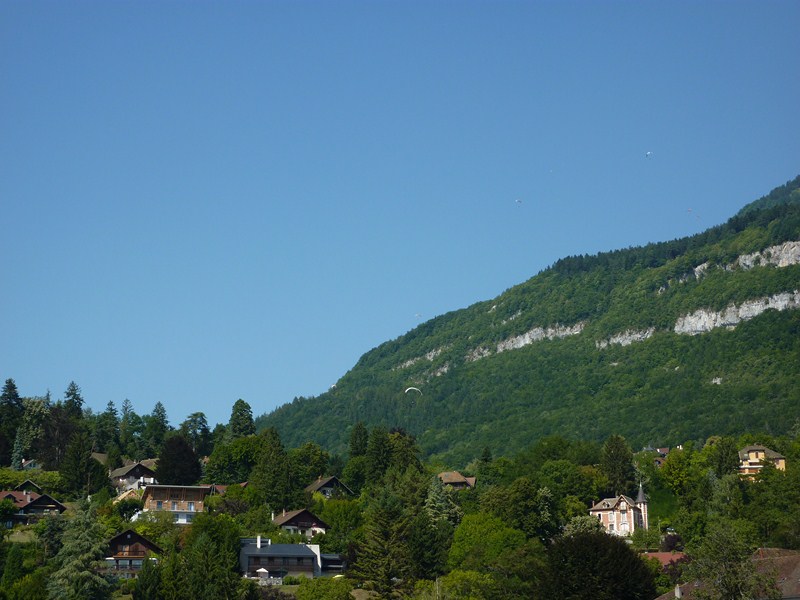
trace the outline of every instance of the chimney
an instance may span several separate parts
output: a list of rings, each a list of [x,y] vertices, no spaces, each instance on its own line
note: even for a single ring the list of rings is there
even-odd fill
[[[273,510],[271,513],[271,521],[274,521],[275,517],[275,514]]]
[[[676,584],[674,594],[675,599],[679,599],[683,597],[681,589],[679,584]]]
[[[267,544],[268,546],[271,545],[271,538],[267,538]]]
[[[258,535],[257,536],[256,546],[259,550],[261,547],[261,538],[260,534]]]

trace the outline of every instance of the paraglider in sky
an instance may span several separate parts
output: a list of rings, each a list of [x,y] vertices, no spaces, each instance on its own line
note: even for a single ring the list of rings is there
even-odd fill
[[[408,387],[405,391],[406,395],[409,391],[415,391],[421,395],[422,395],[422,391],[415,387]]]
[[[645,155],[646,158],[651,158],[653,154],[651,151],[647,151]]]
[[[519,198],[517,198],[516,201],[517,204],[522,204],[522,200]]]

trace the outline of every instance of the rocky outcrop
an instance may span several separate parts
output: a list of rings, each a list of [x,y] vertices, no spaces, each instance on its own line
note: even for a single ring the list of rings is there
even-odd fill
[[[758,266],[771,265],[778,267],[786,267],[800,263],[800,241],[791,241],[783,244],[770,247],[761,252],[740,256],[735,263],[741,268],[748,269]]]
[[[648,328],[647,330],[639,331],[629,330],[619,334],[616,334],[605,340],[596,341],[595,346],[599,349],[603,349],[612,344],[624,346],[630,345],[634,342],[638,342],[643,341],[651,337],[655,331],[655,328]]]
[[[534,342],[546,339],[554,339],[566,337],[579,334],[585,326],[585,322],[580,322],[570,326],[557,325],[546,328],[536,327],[520,335],[502,341],[497,344],[497,351],[498,353],[508,350],[521,348]]]
[[[787,292],[744,302],[739,305],[731,304],[722,311],[718,312],[702,309],[678,319],[674,327],[675,333],[693,335],[704,333],[718,327],[733,328],[741,322],[755,317],[770,309],[782,311],[783,310],[800,308],[800,289],[793,292]]]
[[[478,347],[473,349],[466,355],[465,360],[468,362],[473,362],[489,356],[491,352],[488,348],[482,347]]]
[[[425,360],[432,361],[442,353],[446,348],[437,348],[427,353],[423,356],[419,356],[408,360],[402,363],[393,369],[403,369],[408,368],[412,366],[418,362],[424,359]]]

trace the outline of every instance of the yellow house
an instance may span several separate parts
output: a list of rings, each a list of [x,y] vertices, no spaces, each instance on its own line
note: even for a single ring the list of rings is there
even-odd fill
[[[785,471],[785,457],[774,451],[762,445],[751,445],[745,447],[739,451],[739,474],[744,477],[753,477],[760,472],[766,463],[771,462],[777,470]]]

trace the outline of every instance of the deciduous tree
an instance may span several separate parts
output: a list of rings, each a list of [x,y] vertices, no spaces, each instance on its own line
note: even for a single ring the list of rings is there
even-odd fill
[[[601,600],[650,600],[656,595],[652,572],[622,538],[601,532],[579,532],[574,535],[559,537],[548,550],[548,568],[542,580],[541,598],[567,598]]]

